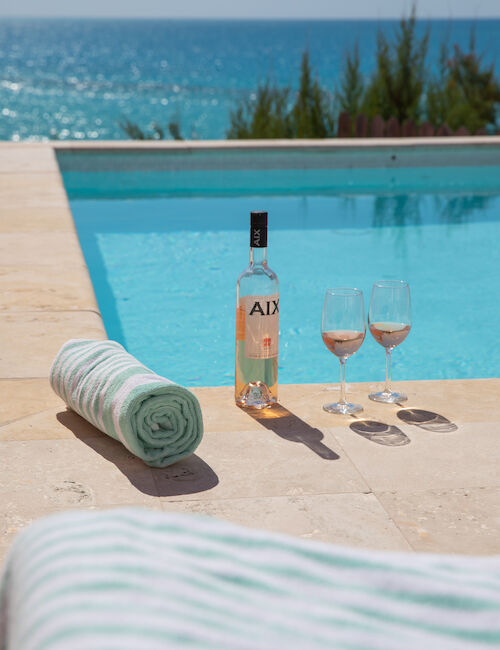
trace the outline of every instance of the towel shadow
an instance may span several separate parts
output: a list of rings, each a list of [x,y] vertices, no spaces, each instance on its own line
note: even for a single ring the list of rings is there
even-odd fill
[[[341,458],[338,454],[321,442],[324,436],[320,430],[312,427],[304,421],[279,404],[276,404],[270,408],[259,410],[242,409],[251,417],[266,428],[272,431],[280,437],[288,441],[302,443],[322,458],[328,460],[335,460]]]
[[[404,408],[397,412],[397,417],[405,423],[417,426],[425,430],[434,432],[447,433],[455,432],[458,428],[457,425],[452,422],[447,418],[439,414],[427,410],[412,408]]]
[[[349,425],[351,430],[374,443],[387,446],[401,446],[409,444],[411,441],[407,435],[396,426],[372,420],[355,419],[357,420]]]
[[[69,409],[55,415],[60,423],[71,431],[80,440],[104,458],[114,464],[140,492],[152,496],[177,496],[202,492],[210,489],[217,485],[219,480],[216,474],[207,463],[194,453],[189,456],[166,468],[151,468],[127,450],[122,444],[101,432],[79,415]]]

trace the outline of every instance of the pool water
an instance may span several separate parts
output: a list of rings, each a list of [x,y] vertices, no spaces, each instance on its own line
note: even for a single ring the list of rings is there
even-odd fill
[[[113,199],[70,197],[73,215],[109,337],[121,342],[130,352],[155,371],[187,386],[226,385],[234,383],[235,284],[239,273],[248,264],[249,210],[264,209],[269,211],[269,264],[278,274],[281,292],[279,374],[280,383],[338,382],[338,361],[325,347],[319,334],[324,289],[336,286],[353,286],[363,289],[367,311],[372,283],[380,279],[405,279],[410,283],[414,322],[408,338],[393,352],[393,379],[449,379],[499,376],[500,356],[496,327],[500,317],[500,268],[496,249],[500,236],[500,185],[490,182],[488,191],[448,189],[426,193],[424,189],[357,194],[354,187],[346,194],[272,192],[272,171],[265,194],[160,196],[156,198]],[[367,334],[364,344],[347,363],[347,381],[383,381],[385,371],[384,350]],[[500,179],[500,168],[491,166],[483,171],[493,179]]]

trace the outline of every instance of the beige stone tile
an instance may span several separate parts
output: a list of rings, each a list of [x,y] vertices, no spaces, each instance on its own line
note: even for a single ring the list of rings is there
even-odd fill
[[[63,407],[64,405],[62,401],[53,391],[47,379],[0,379],[0,425],[36,414],[51,408]],[[2,434],[0,429],[0,440]]]
[[[0,320],[0,378],[24,378],[47,377],[52,362],[63,343],[72,338],[78,338],[101,339],[106,337],[100,316],[93,312],[75,312],[12,312],[4,313]]]
[[[463,487],[500,487],[500,448],[498,441],[500,423],[474,423],[460,424],[455,432],[439,432],[401,425],[388,430],[376,431],[372,434],[367,434],[364,427],[360,429],[354,418],[350,427],[330,429],[338,440],[349,457],[374,491],[387,491],[458,488]]]
[[[11,266],[34,267],[46,266],[55,268],[62,274],[70,267],[82,267],[84,263],[82,252],[76,234],[69,231],[53,231],[55,232],[0,233],[0,262],[2,266]]]
[[[234,389],[231,385],[222,387],[195,387],[191,388],[199,400],[203,415],[204,426],[205,432],[222,432],[245,431],[254,428],[259,429],[263,427],[252,417],[250,413],[236,406],[234,400]]]
[[[37,144],[12,143],[0,146],[0,173],[17,173],[46,172],[56,172],[58,167],[54,151],[50,145]]]
[[[479,379],[475,380],[448,380],[395,382],[393,387],[408,394],[408,401],[403,404],[405,409],[416,409],[436,414],[453,423],[498,421],[500,417],[500,379]],[[338,385],[317,384],[280,386],[280,403],[314,426],[326,426],[349,425],[350,416],[336,416],[323,411],[322,404],[338,399]],[[348,399],[361,404],[364,408],[363,417],[396,425],[404,422],[396,415],[402,410],[401,406],[376,403],[368,399],[369,393],[380,389],[380,384],[370,383],[348,384]]]
[[[403,410],[414,409],[416,417],[424,411],[428,414],[429,422],[433,419],[437,425],[446,421],[456,424],[460,422],[484,422],[500,420],[500,379],[480,379],[478,380],[398,382],[394,385],[407,393],[409,399],[404,406],[380,404],[370,401],[367,394],[380,388],[379,384],[361,383],[348,385],[348,399],[362,404],[364,408],[363,417],[395,425],[405,424],[414,427],[397,415]],[[338,384],[298,384],[294,385],[280,385],[279,390],[279,403],[289,414],[315,427],[349,426],[352,418],[348,416],[336,416],[322,410],[323,404],[334,401],[338,398]],[[203,410],[206,429],[211,431],[234,430],[243,431],[249,429],[249,423],[254,422],[251,426],[259,426],[251,412],[236,407],[234,403],[234,390],[232,386],[192,388],[199,399]],[[268,413],[271,418],[273,408],[256,415],[261,421]]]
[[[500,554],[500,488],[479,488],[387,493],[381,493],[377,495],[383,505],[413,548],[420,552],[440,552],[470,554]]]
[[[3,206],[0,215],[0,232],[14,232],[18,233],[31,232],[36,232],[67,231],[74,232],[74,223],[72,215],[68,206],[51,207],[41,206],[24,207],[17,205],[10,205],[9,207]]]
[[[22,517],[34,513],[38,516],[52,510],[80,507],[100,507],[129,504],[151,506],[155,507],[159,503],[158,494],[151,469],[131,454],[119,443],[106,437],[101,438],[82,438],[79,439],[39,440],[0,442],[0,453],[2,460],[2,471],[0,475],[0,497],[3,512]]]
[[[360,492],[368,490],[366,483],[343,452],[333,436],[325,436],[319,431],[303,429],[297,436],[292,431],[289,436],[264,429],[255,429],[250,431],[210,433],[205,434],[195,454],[204,462],[202,466],[193,467],[191,459],[187,459],[167,468],[153,471],[162,497],[178,495],[179,484],[182,483],[185,499],[221,499],[247,497],[284,496],[349,492]]]
[[[82,262],[80,266],[66,266],[63,273],[59,266],[0,266],[0,311],[41,311],[64,310],[98,310],[91,282],[86,268]]]
[[[332,495],[211,500],[202,500],[186,502],[168,501],[163,500],[163,508],[167,511],[195,513],[218,517],[241,525],[288,534],[302,538],[318,540],[354,547],[404,551],[412,549],[377,500],[372,494],[336,494]]]
[[[59,171],[43,173],[0,173],[0,195],[3,207],[9,208],[13,206],[19,207],[66,207],[68,203],[62,180]]]
[[[81,439],[94,438],[100,438],[105,435],[91,424],[74,412],[67,408],[64,402],[52,391],[54,399],[52,401],[57,403],[57,406],[45,410],[11,422],[0,427],[0,441],[18,441],[62,439],[72,439],[76,437]]]
[[[327,385],[318,384],[284,385],[279,387],[279,405],[261,411],[239,408],[234,403],[234,386],[214,387],[195,387],[191,389],[198,396],[204,417],[204,423],[206,431],[243,431],[253,428],[259,429],[270,425],[271,420],[283,428],[304,426],[322,426],[331,427],[333,422],[349,422],[349,417],[336,417],[326,413],[322,409],[322,404],[335,398],[338,388]],[[363,385],[352,385],[349,395],[353,399],[360,399],[367,390]]]

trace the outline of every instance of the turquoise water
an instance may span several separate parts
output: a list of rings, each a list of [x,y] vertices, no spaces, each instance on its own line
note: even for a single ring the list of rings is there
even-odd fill
[[[308,47],[313,68],[323,86],[331,91],[337,86],[346,53],[358,43],[363,74],[370,75],[374,66],[377,29],[392,39],[398,20],[327,20],[261,21],[216,20],[10,19],[0,17],[0,139],[11,140],[40,139],[123,139],[127,137],[118,124],[127,117],[147,130],[154,121],[164,126],[171,120],[179,121],[184,138],[224,138],[229,125],[229,114],[242,98],[248,98],[260,82],[270,76],[281,86],[297,83],[302,52]],[[498,40],[500,20],[435,20],[430,23],[423,19],[418,25],[419,37],[430,27],[429,51],[427,61],[429,72],[437,65],[441,43],[446,40],[451,48],[455,43],[467,52],[472,28],[478,50],[486,63],[500,64]]]
[[[71,207],[108,333],[154,370],[185,385],[225,385],[234,382],[235,281],[248,259],[248,212],[253,209],[269,210],[269,264],[278,274],[281,290],[279,379],[281,383],[338,381],[338,363],[321,342],[320,323],[324,290],[333,286],[357,286],[364,291],[367,310],[372,282],[381,279],[396,278],[410,281],[414,323],[408,339],[393,353],[393,378],[400,379],[470,378],[499,376],[500,350],[496,329],[500,314],[499,299],[500,271],[495,244],[500,240],[500,166],[481,167],[482,185],[477,179],[468,187],[474,168],[419,168],[412,171],[415,178],[432,178],[436,189],[431,192],[420,182],[411,190],[408,169],[392,170],[395,188],[360,193],[355,186],[345,190],[298,192],[282,186],[283,173],[267,171],[266,192],[250,191],[237,195],[232,192],[163,195],[150,198],[95,198],[72,174],[64,174],[71,201]],[[348,362],[347,381],[381,381],[384,376],[384,351],[368,334],[362,348]],[[107,177],[111,188],[125,185],[118,172]],[[272,192],[273,180],[280,189]]]

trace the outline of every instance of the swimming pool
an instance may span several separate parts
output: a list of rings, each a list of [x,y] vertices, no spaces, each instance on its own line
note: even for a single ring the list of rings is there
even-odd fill
[[[405,151],[407,165],[397,166],[388,150],[382,167],[368,155],[365,164],[322,164],[318,156],[299,167],[297,161],[266,160],[259,166],[253,152],[242,165],[229,161],[210,166],[201,156],[191,154],[191,161],[166,161],[137,165],[125,156],[62,154],[59,158],[75,222],[109,337],[122,342],[128,350],[157,372],[186,385],[226,385],[234,382],[235,281],[248,262],[248,234],[249,210],[264,209],[269,211],[269,262],[281,281],[279,381],[283,383],[338,381],[338,362],[323,346],[319,329],[325,288],[335,286],[355,286],[363,289],[367,309],[372,281],[398,277],[410,282],[413,305],[413,327],[406,341],[393,353],[393,380],[488,377],[499,376],[500,354],[495,328],[500,316],[498,296],[500,268],[496,260],[495,243],[500,237],[500,162],[497,151],[469,151],[454,157],[454,166],[444,166],[439,152]],[[381,381],[384,376],[384,351],[368,334],[362,347],[348,363],[347,381]]]

